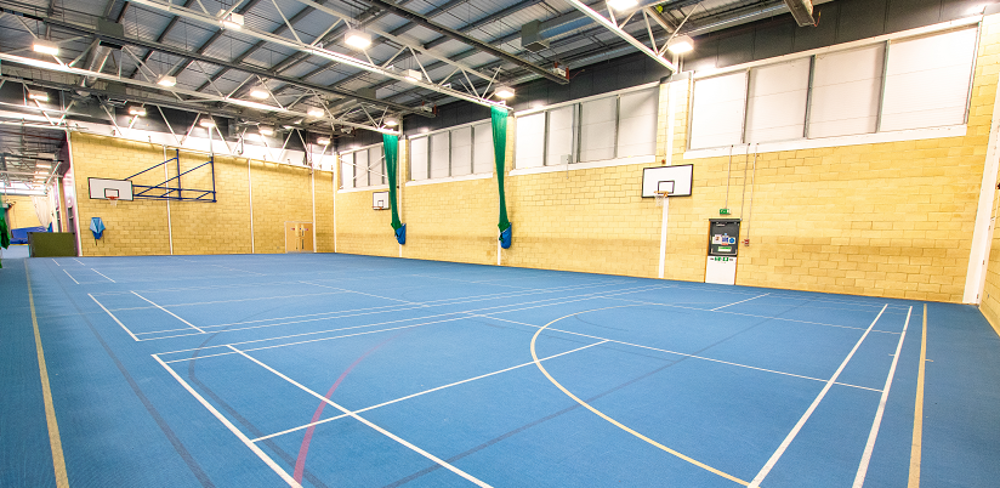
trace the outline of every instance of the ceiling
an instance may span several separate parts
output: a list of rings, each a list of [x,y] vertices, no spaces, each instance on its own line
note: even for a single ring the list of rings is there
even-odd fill
[[[388,116],[434,116],[434,107],[458,100],[485,105],[500,104],[493,94],[497,84],[514,85],[543,77],[560,84],[570,83],[564,71],[638,51],[636,47],[565,0],[398,0],[172,0],[13,0],[0,0],[0,81],[0,122],[8,123],[0,134],[0,152],[16,155],[59,152],[50,142],[61,133],[43,128],[79,118],[118,124],[128,122],[126,104],[144,104],[148,111],[176,110],[228,119],[235,130],[261,124],[290,126],[319,133],[361,129],[393,132],[385,123]],[[698,35],[788,12],[783,0],[675,0],[640,3],[613,16],[625,32],[657,51],[673,35]],[[522,25],[538,20],[539,35],[549,44],[534,51],[522,48]],[[362,29],[373,37],[367,50],[350,49],[343,42],[348,29]],[[43,54],[32,50],[37,38],[58,44],[58,55]],[[49,93],[48,103],[26,98],[28,87]],[[604,1],[586,3],[603,17],[611,17]],[[156,84],[165,76],[177,79],[173,88]],[[249,92],[262,88],[266,98],[253,99]],[[419,72],[419,83],[406,77]],[[24,115],[18,127],[15,113]]]

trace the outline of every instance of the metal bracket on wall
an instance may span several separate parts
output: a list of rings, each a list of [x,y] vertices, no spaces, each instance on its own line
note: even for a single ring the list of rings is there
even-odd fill
[[[136,184],[133,180],[134,198],[159,199],[182,201],[216,202],[216,184],[214,168],[214,155],[210,156],[209,160],[181,173],[179,150],[175,150],[176,156],[124,179],[129,181],[138,176],[173,162],[176,166],[177,175],[153,186]],[[212,190],[191,188],[183,188],[180,178],[206,166],[211,175]],[[173,181],[176,186],[170,186]]]

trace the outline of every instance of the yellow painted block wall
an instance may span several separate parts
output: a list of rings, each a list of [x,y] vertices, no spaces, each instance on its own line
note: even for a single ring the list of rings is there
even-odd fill
[[[36,213],[31,196],[4,195],[3,199],[4,203],[11,205],[7,213],[8,220],[7,224],[10,229],[26,228],[31,227],[39,227],[41,224]]]
[[[341,189],[341,177],[339,159],[337,167],[337,189],[335,197],[336,233],[336,251],[340,253],[398,257],[401,249],[395,240],[390,210],[372,210],[373,193],[388,191],[388,186],[380,186],[369,189]],[[407,155],[405,144],[400,140],[398,159],[401,167],[406,167]],[[407,222],[400,214],[402,222]]]
[[[664,278],[691,281],[704,281],[709,218],[720,218],[719,209],[728,205],[733,217],[744,218],[742,237],[750,237],[750,246],[741,246],[736,284],[778,288],[952,302],[962,300],[997,80],[996,19],[990,19],[985,26],[973,87],[966,136],[766,153],[746,156],[684,159],[691,82],[672,82],[674,112],[674,152],[667,158],[667,89],[661,86],[657,163],[667,159],[674,164],[694,164],[693,196],[670,199]],[[658,273],[661,212],[653,200],[639,198],[643,165],[630,165],[506,177],[508,209],[514,229],[514,246],[502,253],[503,265],[653,277]],[[495,194],[495,180],[407,186],[403,201],[410,230],[404,256],[477,263],[493,263],[488,250],[495,247],[496,212],[482,197]],[[340,233],[357,230],[341,219]],[[354,252],[391,255],[388,251],[366,252],[356,248]],[[508,141],[508,154],[513,154],[512,134]],[[508,156],[508,171],[514,166]]]
[[[174,254],[230,254],[251,253],[284,253],[284,221],[312,221],[312,194],[309,169],[216,155],[215,161],[216,203],[170,201],[169,206],[165,200],[138,199],[112,207],[107,200],[89,199],[88,177],[122,179],[156,165],[177,154],[169,149],[165,158],[163,146],[75,132],[71,136],[77,208],[81,230],[81,254],[85,256],[169,255],[172,233]],[[317,171],[317,227],[319,250],[332,248],[332,206],[329,189],[323,190],[321,180],[329,187],[332,177],[330,172]],[[174,162],[132,179],[137,184],[156,185],[207,161],[209,156],[181,150],[179,170]],[[211,174],[206,167],[182,176],[183,188],[211,189]],[[101,217],[107,228],[102,239],[95,243],[88,228],[92,217]],[[253,241],[251,237],[250,180],[253,184]]]

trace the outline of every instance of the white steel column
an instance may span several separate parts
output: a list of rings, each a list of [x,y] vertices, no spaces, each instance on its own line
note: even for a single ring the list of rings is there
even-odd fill
[[[985,164],[971,247],[966,281],[963,298],[963,303],[970,304],[979,304],[985,282],[992,236],[991,224],[993,204],[996,190],[998,171],[1000,164],[1000,101],[1000,84],[998,84],[996,92]]]

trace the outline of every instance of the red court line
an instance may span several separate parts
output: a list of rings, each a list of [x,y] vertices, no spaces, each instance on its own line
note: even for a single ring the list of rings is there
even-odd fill
[[[316,425],[310,425],[304,435],[297,458],[293,475],[295,481],[301,483],[303,478],[305,463],[311,441]],[[325,399],[329,400],[333,394],[345,378],[349,375],[351,371],[367,357],[379,349],[404,333],[399,333],[387,339],[368,350],[344,370],[325,395]],[[313,424],[319,420],[327,403],[325,402],[320,402],[311,420]]]

